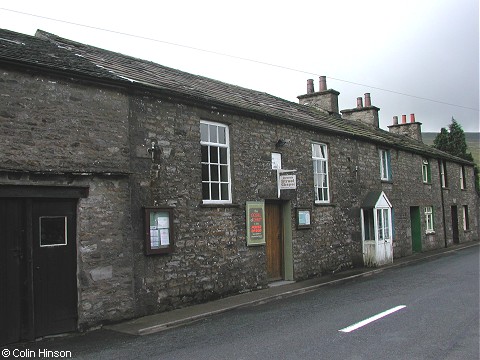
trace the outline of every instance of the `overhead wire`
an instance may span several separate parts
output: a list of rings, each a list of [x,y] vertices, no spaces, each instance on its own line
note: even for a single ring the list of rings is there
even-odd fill
[[[88,25],[78,23],[25,12],[0,7],[0,10],[21,14],[46,20],[58,22],[90,29],[143,40],[155,42],[210,54],[234,59],[253,63],[277,68],[294,72],[312,75],[313,74],[319,75],[314,72],[294,68],[286,66],[258,60],[220,52],[177,43],[153,38],[145,36],[132,34],[124,32]],[[432,102],[476,111],[480,111],[480,109],[475,108],[451,103],[419,96],[393,90],[356,82],[329,76],[328,78],[341,82],[352,84],[395,94]]]

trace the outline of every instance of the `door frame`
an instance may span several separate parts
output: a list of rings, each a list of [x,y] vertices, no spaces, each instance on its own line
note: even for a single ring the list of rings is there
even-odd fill
[[[17,338],[14,342],[25,340],[34,340],[36,336],[35,330],[34,287],[34,265],[33,248],[34,244],[33,233],[33,202],[50,199],[57,200],[63,199],[68,201],[75,202],[75,209],[73,214],[74,222],[77,223],[78,213],[78,199],[88,197],[88,187],[48,186],[13,185],[0,185],[0,198],[5,199],[17,200],[22,210],[20,215],[22,223],[22,255],[23,257],[22,262],[19,266],[24,284],[20,296],[22,312],[18,316],[18,322],[21,328]],[[78,326],[78,260],[77,234],[75,230],[75,241],[74,245],[75,249],[74,259],[75,263],[75,277],[76,299],[75,310],[76,314],[75,331]]]
[[[282,240],[283,244],[282,249],[282,280],[292,281],[294,280],[293,257],[293,244],[292,237],[293,239],[292,228],[292,210],[291,201],[280,200],[276,199],[265,199],[265,205],[270,204],[276,204],[280,209],[280,214],[282,226]],[[266,240],[265,251],[267,244]]]
[[[452,205],[451,208],[452,229],[452,239],[454,244],[458,244],[460,243],[459,234],[459,228],[458,213],[458,209],[457,205]]]

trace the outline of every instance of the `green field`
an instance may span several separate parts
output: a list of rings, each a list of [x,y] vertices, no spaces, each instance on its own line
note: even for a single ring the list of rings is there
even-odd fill
[[[468,149],[467,151],[472,153],[475,163],[480,166],[480,133],[465,132],[465,137],[467,144]],[[428,145],[432,145],[437,133],[430,132],[422,133],[423,142]]]

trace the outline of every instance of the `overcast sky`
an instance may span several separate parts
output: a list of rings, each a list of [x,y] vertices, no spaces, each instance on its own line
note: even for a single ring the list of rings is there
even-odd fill
[[[192,73],[264,92],[295,102],[298,96],[306,93],[307,79],[313,78],[317,92],[319,75],[327,75],[327,86],[340,92],[339,103],[341,109],[356,108],[356,98],[371,92],[372,104],[380,108],[380,126],[386,130],[393,116],[414,113],[418,122],[423,122],[423,131],[438,132],[455,118],[466,132],[479,132],[479,0],[401,0],[272,1],[260,0],[225,1],[195,0],[153,1],[142,0],[114,2],[84,0],[80,2],[45,0],[4,0],[0,6],[0,28],[32,35],[39,29],[76,41],[119,52]]]

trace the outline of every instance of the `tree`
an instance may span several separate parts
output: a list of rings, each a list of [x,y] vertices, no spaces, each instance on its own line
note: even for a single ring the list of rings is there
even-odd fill
[[[445,128],[441,128],[440,133],[435,137],[433,145],[436,148],[463,159],[473,162],[474,160],[472,154],[469,152],[467,152],[467,145],[464,132],[460,124],[452,117],[452,122],[449,126],[449,131]],[[475,181],[475,185],[476,189],[480,194],[480,182],[479,169],[477,165],[474,165]]]

